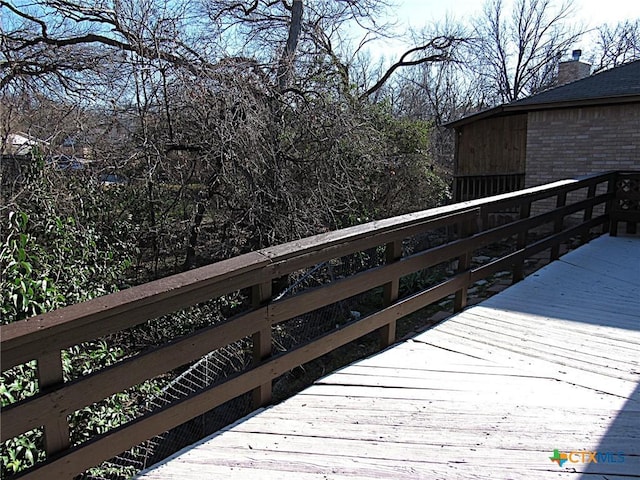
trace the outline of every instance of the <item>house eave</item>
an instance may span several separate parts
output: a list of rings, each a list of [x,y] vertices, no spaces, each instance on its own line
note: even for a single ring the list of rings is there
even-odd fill
[[[520,105],[514,104],[505,106],[505,110],[511,112],[517,112],[543,110],[581,107],[614,105],[630,103],[640,103],[640,95],[627,95],[623,96],[602,97],[590,99],[572,100],[534,104],[526,104]]]
[[[484,110],[461,118],[457,120],[445,123],[443,126],[449,128],[456,128],[463,125],[482,119],[501,116],[508,105],[506,104]]]
[[[602,106],[635,103],[640,103],[640,95],[627,95],[623,96],[604,97],[576,100],[530,104],[506,104],[496,107],[444,124],[445,127],[456,129],[467,124],[480,120],[488,118],[495,118],[512,114],[527,113],[533,111],[596,106]]]

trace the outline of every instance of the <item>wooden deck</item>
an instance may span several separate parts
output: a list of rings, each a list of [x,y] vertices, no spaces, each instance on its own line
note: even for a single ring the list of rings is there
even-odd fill
[[[424,333],[330,375],[289,400],[253,414],[140,475],[139,479],[346,479],[530,478],[577,479],[616,479],[640,477],[640,238],[603,236],[570,253],[502,293],[468,309]],[[561,453],[588,451],[600,453],[599,463],[565,462],[562,467],[549,460],[556,449]],[[579,461],[580,453],[569,457]]]

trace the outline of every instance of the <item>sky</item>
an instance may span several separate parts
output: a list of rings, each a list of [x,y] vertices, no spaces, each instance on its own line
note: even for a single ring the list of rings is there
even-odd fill
[[[448,16],[454,19],[465,21],[480,14],[484,0],[394,0],[398,7],[392,10],[398,24],[398,31],[401,32],[413,28],[419,29],[423,26],[437,22],[441,22]],[[574,0],[575,12],[574,16],[577,24],[581,24],[588,29],[594,28],[604,23],[611,24],[630,19],[640,18],[640,0]],[[400,55],[405,49],[406,45],[399,42],[391,42],[387,41],[378,46],[378,52],[384,52],[385,57]],[[573,47],[582,49],[585,54],[590,50],[590,39],[586,36],[583,41]],[[509,6],[512,0],[504,0],[505,6]],[[562,0],[555,0],[556,5],[560,4]],[[395,20],[391,16],[390,21]]]
[[[397,0],[399,8],[395,9],[398,18],[402,23],[417,27],[425,21],[444,19],[448,13],[455,18],[467,18],[471,15],[479,13],[484,2],[483,0]],[[627,19],[640,17],[640,0],[574,0],[577,20],[584,21],[589,27],[594,27],[603,23],[615,22]],[[510,3],[506,0],[505,5]]]

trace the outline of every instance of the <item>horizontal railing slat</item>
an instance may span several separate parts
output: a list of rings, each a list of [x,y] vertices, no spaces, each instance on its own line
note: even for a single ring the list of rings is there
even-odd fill
[[[62,349],[132,327],[153,318],[246,288],[266,287],[269,293],[249,311],[221,323],[177,339],[72,382],[44,382],[45,388],[35,396],[4,408],[0,414],[2,442],[44,424],[48,438],[68,437],[66,417],[79,409],[194,361],[212,351],[261,332],[267,339],[259,349],[265,350],[271,340],[270,330],[272,326],[375,288],[395,284],[404,276],[446,262],[469,257],[475,250],[504,239],[518,236],[516,250],[480,267],[470,268],[468,263],[460,262],[460,272],[447,280],[402,299],[385,294],[386,307],[276,357],[259,356],[254,367],[207,389],[133,421],[74,448],[58,447],[48,448],[49,460],[18,477],[31,478],[68,478],[247,392],[268,386],[270,381],[292,369],[376,330],[389,328],[399,319],[450,295],[466,298],[466,288],[476,281],[506,268],[521,271],[524,259],[550,248],[557,248],[560,243],[580,234],[584,241],[591,229],[616,221],[634,221],[636,212],[615,210],[615,201],[626,198],[613,190],[619,172],[607,172],[410,214],[315,236],[258,251],[1,327],[1,358],[3,370],[34,359],[58,358]],[[393,261],[281,300],[269,301],[272,281],[284,275],[314,266],[326,261],[396,242],[398,252],[403,239],[445,227],[454,227],[465,236]],[[519,219],[487,230],[488,214],[505,210],[518,212]],[[544,199],[557,200],[557,206],[542,214],[529,216],[532,203]],[[531,244],[527,244],[526,233],[549,223],[554,232]],[[573,227],[563,229],[563,219],[584,210],[584,221]],[[604,215],[592,218],[593,208],[599,205],[605,205]],[[597,187],[607,186],[607,192],[596,195]],[[637,182],[638,173],[627,173],[631,177]]]
[[[313,236],[260,250],[261,253],[276,262],[283,261],[293,257],[303,257],[307,254],[323,250],[335,246],[339,246],[356,242],[374,240],[375,244],[382,244],[396,238],[398,234],[403,235],[413,227],[420,231],[426,228],[437,228],[439,224],[449,224],[455,215],[473,214],[472,210],[477,207],[464,207],[459,204],[454,204],[399,216],[387,219],[377,220],[360,225]],[[345,249],[346,254],[354,252]],[[407,233],[407,237],[413,233]]]
[[[302,248],[304,253],[291,257],[288,253],[288,244],[282,245],[283,249],[274,248],[260,251],[272,260],[273,277],[277,277],[331,259],[366,250],[397,240],[409,237],[425,231],[432,230],[457,223],[479,218],[480,208],[464,208],[452,213],[422,219],[418,222],[411,221],[407,226],[397,227],[359,239],[351,239],[337,243],[332,243],[326,246],[321,243],[316,243],[315,239]]]
[[[470,277],[470,283],[474,283],[504,269],[508,266],[511,266],[522,259],[532,256],[551,247],[559,242],[565,241],[587,229],[591,229],[604,224],[608,221],[608,215],[602,215],[581,224],[545,238],[526,247],[506,255],[494,261],[471,270]]]
[[[315,288],[286,299],[274,302],[269,305],[269,318],[273,324],[279,323],[314,310],[348,298],[388,283],[390,279],[396,279],[453,259],[463,253],[472,243],[472,239],[464,239],[426,250],[401,259],[396,262],[370,269],[347,278],[333,282],[329,285]]]
[[[552,211],[523,219],[515,220],[507,224],[501,225],[485,231],[475,234],[472,241],[476,249],[490,244],[498,240],[506,238],[517,234],[523,231],[530,230],[548,223],[552,222],[560,215],[567,216],[585,209],[586,208],[602,204],[612,198],[612,194],[605,193],[600,195],[565,206],[557,208]]]
[[[17,322],[2,326],[1,362],[4,369],[32,360],[45,351],[58,350],[139,324],[147,320],[251,285],[256,282],[255,273],[269,262],[263,255],[254,252],[210,265],[134,287]]]
[[[195,395],[179,401],[154,413],[135,420],[126,425],[75,448],[46,462],[38,470],[28,471],[17,477],[22,479],[65,478],[87,469],[98,463],[103,459],[112,457],[149,439],[181,424],[257,387],[267,379],[274,379],[299,365],[313,360],[384,326],[391,320],[403,317],[453,293],[468,281],[468,271],[434,287],[405,298],[382,310],[368,316],[365,320],[351,323],[314,341],[273,358],[218,385],[211,387]]]
[[[129,359],[90,375],[66,384],[53,392],[45,393],[4,408],[1,413],[1,441],[11,438],[25,431],[43,425],[50,415],[48,412],[53,411],[62,416],[67,415],[79,409],[152,378],[196,360],[212,351],[249,336],[263,327],[266,322],[266,306],[220,324],[210,327]]]
[[[602,215],[587,221],[556,234],[551,235],[528,246],[524,249],[523,253],[526,258],[534,255],[551,247],[555,244],[568,240],[574,236],[581,233],[586,230],[597,227],[606,223],[609,219],[609,215]]]

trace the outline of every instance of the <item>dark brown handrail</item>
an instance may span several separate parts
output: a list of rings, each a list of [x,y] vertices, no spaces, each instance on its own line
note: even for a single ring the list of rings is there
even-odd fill
[[[68,478],[246,392],[254,391],[255,406],[269,402],[271,381],[286,372],[375,330],[382,330],[383,346],[394,341],[396,320],[455,293],[455,310],[466,306],[466,290],[474,282],[504,268],[512,268],[515,282],[520,278],[524,259],[548,248],[552,259],[560,242],[600,227],[606,232],[611,221],[637,221],[616,209],[616,185],[621,175],[637,181],[640,175],[609,172],[391,218],[316,236],[254,252],[25,320],[0,327],[1,341],[0,350],[3,370],[36,359],[39,367],[40,394],[2,409],[2,441],[44,425],[47,460],[17,477],[26,478]],[[69,447],[67,415],[104,398],[193,361],[214,350],[249,336],[254,338],[254,366],[220,384],[137,419],[77,447]],[[249,287],[253,293],[253,308],[222,323],[198,331],[69,383],[62,382],[61,351],[70,346],[135,326],[150,319]],[[271,327],[305,313],[377,287],[384,287],[384,305],[379,311],[349,323],[313,341],[277,356],[271,356]],[[332,259],[382,246],[387,250],[387,263],[318,288],[278,301],[271,299],[271,281],[283,275]],[[399,278],[450,260],[458,260],[458,271],[453,277],[408,297],[398,299]],[[442,227],[454,228],[462,234],[455,240],[402,258],[400,244],[401,240]],[[469,261],[472,252],[483,245],[516,236],[516,251],[480,267],[471,268]],[[517,209],[520,219],[491,229],[486,220],[489,214],[507,207]],[[551,230],[533,244],[527,244],[527,231],[547,225]],[[532,203],[548,199],[555,204],[543,214],[532,213]],[[573,217],[583,212],[574,226],[565,226],[565,218]],[[592,214],[600,205],[598,216]]]

